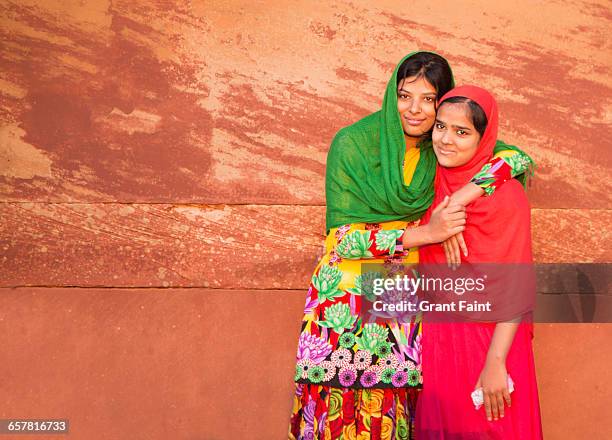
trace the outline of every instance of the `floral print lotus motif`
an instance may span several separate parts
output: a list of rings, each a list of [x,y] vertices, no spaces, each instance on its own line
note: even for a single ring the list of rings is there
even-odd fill
[[[336,303],[326,308],[324,313],[325,321],[317,321],[317,324],[324,327],[331,328],[337,333],[340,334],[344,333],[345,329],[351,329],[357,319],[357,316],[351,314],[351,311],[349,305],[342,303]]]
[[[319,304],[323,304],[327,300],[332,301],[336,298],[345,295],[343,291],[338,289],[338,286],[342,278],[342,273],[337,266],[322,265],[320,271],[315,275],[313,275],[311,283],[318,292],[318,298]]]
[[[356,338],[358,348],[361,350],[366,350],[371,353],[375,353],[378,346],[386,343],[388,336],[389,329],[377,323],[369,323],[364,325],[362,335]]]
[[[387,250],[390,255],[394,255],[396,247],[396,242],[403,234],[405,230],[379,230],[376,234],[376,249],[380,251],[383,250]]]
[[[376,299],[376,295],[374,292],[374,280],[379,279],[384,279],[382,272],[370,271],[357,276],[355,279],[354,287],[348,289],[348,292],[355,295],[365,297],[369,301],[374,302]]]
[[[304,331],[300,336],[298,344],[297,361],[308,359],[312,361],[314,364],[318,364],[326,358],[332,352],[332,347],[325,339],[318,337]]]
[[[340,257],[353,259],[368,258],[372,257],[373,255],[369,249],[373,242],[370,238],[370,231],[366,231],[362,232],[358,231],[353,231],[355,232],[348,233],[336,247],[336,252]]]

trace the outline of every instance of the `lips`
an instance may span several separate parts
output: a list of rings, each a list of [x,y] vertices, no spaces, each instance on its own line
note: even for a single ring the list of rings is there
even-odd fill
[[[455,154],[455,152],[451,150],[444,149],[440,147],[437,147],[436,149],[438,153],[442,154],[440,155],[448,156],[454,154]]]
[[[404,117],[404,119],[407,123],[408,125],[415,126],[421,125],[425,120],[426,119],[422,119],[408,118]]]

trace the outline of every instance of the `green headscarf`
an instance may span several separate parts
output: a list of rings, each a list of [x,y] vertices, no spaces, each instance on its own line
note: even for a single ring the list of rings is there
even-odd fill
[[[383,102],[382,109],[369,115],[355,123],[340,130],[333,139],[327,158],[326,171],[326,236],[330,229],[345,224],[367,222],[382,222],[395,220],[412,221],[421,217],[432,203],[434,194],[433,184],[435,176],[437,160],[430,139],[419,143],[420,157],[409,186],[404,183],[403,165],[406,148],[405,138],[397,105],[397,77],[399,68],[404,61],[418,52],[412,52],[404,57],[397,65],[387,85]],[[516,147],[498,141],[494,152],[510,149],[522,151]]]

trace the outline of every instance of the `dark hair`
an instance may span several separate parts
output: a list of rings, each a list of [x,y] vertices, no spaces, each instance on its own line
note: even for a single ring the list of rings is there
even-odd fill
[[[416,76],[416,78],[425,77],[428,82],[436,89],[437,94],[437,98],[439,98],[449,91],[453,86],[452,72],[448,63],[444,58],[436,54],[428,52],[419,52],[405,60],[400,66],[398,70],[397,81],[397,87],[404,78]]]
[[[440,107],[447,103],[466,103],[469,110],[471,120],[473,125],[480,135],[482,137],[486,129],[488,121],[487,117],[485,113],[480,105],[474,101],[466,97],[460,96],[453,96],[443,101]]]

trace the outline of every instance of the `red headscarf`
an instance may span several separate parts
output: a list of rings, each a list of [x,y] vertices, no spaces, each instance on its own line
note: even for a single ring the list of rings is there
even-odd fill
[[[467,218],[466,228],[463,233],[469,253],[468,257],[461,255],[462,261],[476,263],[532,263],[530,228],[530,207],[522,186],[517,180],[513,179],[501,185],[491,196],[483,196],[466,206]],[[487,117],[487,127],[479,142],[477,152],[469,162],[459,167],[446,168],[438,164],[436,173],[434,201],[420,223],[425,224],[429,221],[432,211],[444,198],[462,187],[492,158],[498,130],[498,108],[494,97],[487,91],[479,87],[466,85],[454,88],[440,99],[439,104],[452,97],[466,97],[476,102],[483,110]],[[440,243],[420,247],[420,261],[426,263],[446,263],[446,258]]]

